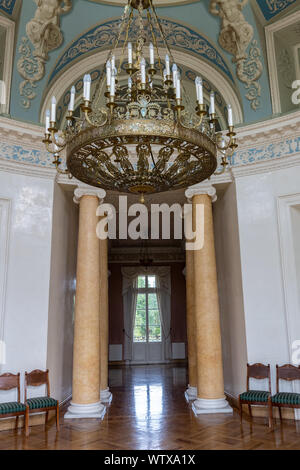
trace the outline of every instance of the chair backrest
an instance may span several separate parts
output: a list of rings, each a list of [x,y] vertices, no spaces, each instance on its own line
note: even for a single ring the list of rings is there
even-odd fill
[[[269,391],[271,394],[271,375],[270,364],[266,365],[265,365],[261,363],[249,364],[247,362],[247,390],[249,390],[250,380],[250,378],[259,379],[268,379]]]
[[[9,390],[17,388],[18,392],[18,401],[20,401],[20,373],[16,374],[9,373],[5,373],[1,375],[0,376],[0,390]]]
[[[295,366],[291,364],[286,364],[282,366],[280,366],[276,365],[276,382],[277,394],[279,391],[279,380],[284,380],[289,381],[300,380],[300,366]]]
[[[25,402],[27,399],[27,390],[28,386],[35,387],[41,386],[42,385],[46,385],[46,391],[48,398],[50,395],[49,372],[48,368],[46,371],[38,370],[33,370],[31,373],[25,372]]]

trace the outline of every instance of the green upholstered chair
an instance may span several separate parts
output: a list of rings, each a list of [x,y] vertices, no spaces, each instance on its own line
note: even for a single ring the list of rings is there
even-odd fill
[[[48,414],[50,410],[56,410],[56,423],[57,431],[59,431],[59,402],[50,396],[49,369],[45,370],[47,371],[35,370],[29,373],[25,372],[25,401],[29,409],[29,413],[46,412],[45,425],[48,421]],[[42,385],[46,385],[46,391],[47,395],[43,397],[27,398],[28,387],[37,387]]]
[[[251,419],[252,417],[252,412],[251,405],[259,405],[268,406],[268,400],[271,395],[271,381],[270,364],[266,365],[260,363],[256,363],[251,365],[247,363],[247,391],[239,395],[239,402],[240,418],[242,423],[243,409],[244,404],[248,405],[249,413]],[[250,389],[250,378],[255,379],[264,380],[268,379],[268,390],[254,390]]]
[[[8,390],[17,389],[17,402],[12,402],[0,403],[0,418],[16,417],[16,429],[18,429],[19,416],[22,415],[24,416],[24,426],[26,437],[28,434],[28,415],[29,409],[27,405],[20,402],[20,373],[16,374],[8,373],[0,375],[0,390]]]
[[[300,408],[300,393],[286,392],[280,392],[279,388],[280,380],[289,381],[289,382],[299,380],[300,382],[300,366],[295,366],[290,364],[286,364],[281,366],[276,365],[276,394],[268,398],[269,407],[270,425],[273,429],[273,407],[278,407],[279,411],[280,421],[282,421],[282,415],[281,408]]]

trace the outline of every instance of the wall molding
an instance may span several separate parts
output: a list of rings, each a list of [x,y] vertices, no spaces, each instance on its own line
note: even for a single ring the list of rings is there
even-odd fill
[[[271,97],[273,112],[275,114],[281,114],[281,105],[279,85],[277,70],[277,66],[276,55],[277,51],[275,45],[274,34],[282,29],[287,27],[300,20],[300,10],[290,15],[281,19],[280,20],[265,27],[266,45],[268,62],[270,83]]]
[[[293,233],[291,213],[292,208],[296,206],[300,206],[300,193],[284,195],[277,197],[277,220],[281,259],[281,265],[283,285],[283,295],[285,307],[285,316],[287,333],[289,348],[289,362],[292,363],[292,345],[294,340],[299,340],[299,327],[300,323],[299,318],[300,299],[298,291],[297,276],[298,278],[295,260],[294,238]],[[292,382],[292,388],[295,393],[300,393],[300,385]],[[295,417],[300,420],[300,411],[295,409]]]
[[[2,94],[5,95],[5,103],[2,105],[0,100],[0,111],[6,114],[10,113],[9,112],[10,106],[10,98],[11,88],[12,74],[14,53],[15,33],[15,23],[10,19],[0,15],[0,25],[5,28],[6,32],[6,37],[4,49],[4,60],[3,77],[3,81],[5,85],[5,92]],[[0,99],[2,93],[0,88]]]
[[[0,193],[0,341],[4,341],[5,322],[6,302],[7,279],[10,238],[11,209],[12,201],[9,199],[1,196]]]

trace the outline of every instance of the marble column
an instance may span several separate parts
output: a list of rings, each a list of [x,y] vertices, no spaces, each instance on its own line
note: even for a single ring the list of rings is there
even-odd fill
[[[113,398],[108,386],[108,350],[109,346],[108,342],[109,332],[109,321],[108,298],[108,239],[104,240],[100,240],[100,397],[102,403],[109,404]]]
[[[195,328],[195,323],[194,294],[194,269],[193,262],[194,264],[193,254],[193,250],[186,250],[186,267],[185,271],[186,283],[186,298],[187,320],[187,330],[188,352],[188,370],[189,384],[185,394],[186,400],[193,400],[197,398],[197,374],[196,351]]]
[[[190,188],[186,191],[186,197],[193,202],[193,223],[198,233],[202,230],[204,237],[202,246],[196,246],[193,254],[194,262],[195,324],[197,360],[197,398],[193,403],[192,407],[195,414],[220,413],[232,413],[232,409],[229,405],[224,395],[224,387],[219,307],[217,277],[214,240],[212,204],[216,199],[216,189],[210,184],[205,182]],[[202,210],[197,211],[197,206],[204,210],[203,219],[198,220]]]
[[[76,297],[75,310],[73,361],[73,378],[72,401],[64,418],[103,418],[106,409],[100,400],[100,281],[100,244],[96,232],[97,223],[99,219],[96,215],[97,207],[105,195],[105,191],[78,187],[75,191],[74,201],[80,205],[79,218],[79,229],[77,263]]]

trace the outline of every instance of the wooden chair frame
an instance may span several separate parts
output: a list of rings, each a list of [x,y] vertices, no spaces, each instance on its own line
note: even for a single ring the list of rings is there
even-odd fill
[[[277,363],[276,368],[276,394],[280,393],[279,388],[279,380],[283,380],[291,382],[291,381],[300,380],[300,366],[295,366],[291,364],[284,364],[283,366],[279,366]],[[270,397],[268,401],[269,411],[269,415],[270,427],[273,428],[273,407],[278,407],[279,412],[280,422],[282,422],[282,415],[281,408],[286,408],[299,409],[300,405],[287,404],[275,403],[272,402],[272,397]],[[286,393],[291,393],[290,391]]]
[[[271,373],[270,364],[266,365],[261,363],[257,363],[251,364],[247,363],[247,393],[250,389],[250,379],[252,378],[261,380],[268,379],[269,392],[271,397]],[[265,402],[258,401],[242,400],[239,395],[239,402],[240,420],[242,424],[243,411],[242,406],[244,404],[248,405],[249,415],[251,419],[253,418],[252,413],[251,405],[257,405],[264,406],[268,407],[268,402],[264,403]]]
[[[27,390],[29,386],[38,387],[36,386],[46,385],[46,391],[47,395],[46,396],[50,398],[50,389],[49,374],[49,370],[44,371],[36,369],[29,373],[25,371],[25,403],[27,403]],[[29,414],[44,412],[46,413],[45,420],[45,425],[47,425],[49,413],[50,410],[56,410],[56,427],[58,432],[60,430],[59,419],[59,404],[57,401],[57,405],[35,409],[29,409]]]
[[[16,374],[9,373],[5,373],[0,376],[0,390],[11,390],[17,388],[18,393],[18,397],[17,401],[21,404],[20,397],[20,373]],[[26,410],[23,411],[11,413],[0,415],[0,418],[16,417],[16,422],[15,429],[18,429],[19,420],[19,416],[24,415],[24,425],[25,435],[28,436],[29,432],[29,407],[25,402]]]

